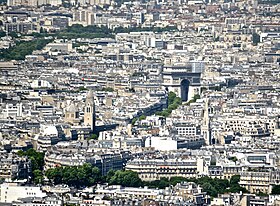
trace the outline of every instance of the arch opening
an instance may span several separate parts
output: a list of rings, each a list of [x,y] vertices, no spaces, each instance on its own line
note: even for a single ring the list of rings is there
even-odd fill
[[[181,93],[181,97],[182,101],[187,101],[188,99],[189,88],[190,82],[188,79],[183,79],[185,80],[182,80],[180,85]]]

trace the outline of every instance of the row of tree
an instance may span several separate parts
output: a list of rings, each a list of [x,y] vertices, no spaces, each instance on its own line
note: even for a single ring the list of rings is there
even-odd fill
[[[161,178],[160,180],[156,180],[151,182],[145,182],[145,185],[150,187],[163,189],[164,188],[173,185],[173,186],[179,183],[184,181],[189,182],[193,182],[201,186],[204,192],[207,192],[207,194],[213,197],[217,197],[219,195],[217,194],[222,194],[228,192],[233,192],[233,193],[242,191],[243,192],[248,192],[247,190],[239,185],[240,177],[239,175],[235,175],[229,181],[226,179],[220,179],[207,177],[195,178],[174,177],[173,177],[169,179],[165,178]]]
[[[242,191],[243,192],[248,192],[247,190],[239,185],[240,178],[239,174],[234,176],[229,181],[226,179],[220,179],[207,177],[195,178],[173,177],[169,179],[167,178],[162,178],[158,180],[147,182],[141,180],[136,172],[130,171],[124,171],[120,170],[114,171],[113,170],[109,171],[107,175],[102,177],[97,167],[93,167],[89,164],[85,164],[85,165],[77,167],[63,167],[53,168],[46,171],[46,175],[48,179],[50,179],[52,183],[56,184],[60,184],[64,183],[70,186],[74,186],[78,187],[83,186],[90,186],[95,184],[98,182],[103,183],[107,183],[111,185],[120,185],[128,187],[140,187],[147,186],[151,188],[156,188],[163,189],[170,186],[175,186],[176,184],[184,181],[189,182],[193,182],[201,186],[204,192],[208,194],[213,197],[217,197],[219,193],[222,194],[227,192],[231,192],[233,193]]]
[[[173,92],[169,92],[168,95],[168,108],[163,110],[164,111],[156,112],[156,115],[165,116],[163,117],[168,117],[171,113],[171,112],[179,107],[182,103],[182,102],[181,98],[177,97],[175,93]]]
[[[177,97],[175,93],[173,92],[169,92],[168,95],[168,108],[163,110],[164,111],[159,111],[155,113],[157,115],[167,117],[171,114],[172,111],[178,108],[178,106],[182,104],[182,102],[181,98]],[[132,125],[134,125],[139,119],[140,121],[146,119],[146,116],[144,115],[142,115],[138,118],[133,118],[132,121]]]
[[[102,176],[99,169],[95,167],[88,163],[87,163],[80,166],[73,166],[59,167],[48,169],[45,174],[48,179],[54,184],[66,184],[70,186],[80,187],[87,186],[91,186],[95,184],[99,181],[101,181]]]
[[[48,179],[49,179],[51,183],[55,184],[66,184],[70,186],[80,187],[87,186],[92,186],[97,183],[107,183],[111,185],[120,185],[130,187],[139,187],[144,185],[136,172],[119,170],[115,171],[111,170],[106,174],[108,175],[103,176],[98,168],[93,166],[87,163],[80,166],[73,166],[59,167],[48,169],[45,174]]]
[[[146,28],[138,27],[132,27],[126,28],[122,27],[118,27],[113,30],[113,32],[117,34],[118,33],[127,33],[134,32],[151,31],[161,33],[161,32],[172,31],[176,31],[178,30],[177,27],[173,26],[168,26],[163,28],[155,27],[150,27]]]
[[[100,26],[92,25],[84,26],[80,24],[75,24],[73,25],[68,27],[60,31],[58,31],[54,33],[47,33],[42,29],[40,29],[40,33],[33,33],[32,35],[35,37],[40,37],[53,36],[59,38],[73,39],[76,38],[103,38],[107,37],[109,38],[113,38],[115,34],[122,33],[136,32],[147,31],[160,32],[171,31],[175,31],[178,29],[175,27],[169,26],[164,28],[154,27],[145,28],[139,27],[131,27],[127,28],[121,27],[117,27],[114,29],[109,29],[108,27],[104,26]]]
[[[58,32],[54,35],[58,38],[74,39],[77,38],[114,38],[114,35],[118,33],[140,32],[143,31],[152,31],[157,32],[174,31],[178,29],[175,27],[168,27],[162,28],[154,27],[148,28],[134,27],[126,28],[122,27],[118,27],[112,30],[105,26],[99,26],[93,25],[85,26],[85,27],[79,24],[75,24],[66,28],[65,30]]]
[[[155,27],[141,28],[143,27],[127,27],[129,28],[121,27],[117,27],[114,29],[109,29],[108,27],[104,26],[98,26],[94,25],[84,26],[79,24],[75,24],[73,25],[68,27],[64,30],[65,32],[74,33],[99,33],[108,34],[127,33],[132,32],[151,31],[155,32],[174,31],[178,29],[176,27],[168,26],[163,28]]]

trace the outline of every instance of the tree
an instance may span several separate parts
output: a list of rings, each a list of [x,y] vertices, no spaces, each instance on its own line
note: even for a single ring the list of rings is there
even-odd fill
[[[240,179],[240,175],[236,175],[232,176],[229,183],[230,187],[228,190],[228,192],[234,193],[242,191],[244,193],[249,192],[245,189],[247,188],[244,188],[239,185]]]
[[[81,166],[71,166],[52,168],[47,170],[45,174],[50,181],[54,184],[66,184],[70,186],[80,187],[87,186],[91,186],[95,184],[99,181],[101,180],[101,174],[100,170],[96,167],[95,167],[88,163],[86,163]]]
[[[0,37],[5,37],[6,36],[6,32],[2,31],[0,31]]]
[[[111,171],[110,178],[107,178],[107,180],[110,185],[115,185],[113,184],[120,185],[130,187],[139,187],[143,185],[143,184],[142,180],[141,180],[136,172],[128,170],[125,171],[119,170],[113,173],[115,174],[113,176]]]
[[[199,94],[195,94],[197,95],[194,95],[193,100],[194,98],[195,103],[196,101],[196,100],[201,98]]]
[[[218,192],[214,186],[211,186],[213,185],[209,182],[206,182],[202,184],[203,191],[206,192],[208,192],[206,193],[213,197],[217,197],[218,196]]]
[[[264,197],[270,196],[268,194],[260,191],[256,194],[259,196]]]
[[[172,110],[174,110],[178,108],[178,106],[182,104],[182,102],[181,98],[177,97],[175,93],[173,92],[169,92],[168,95],[168,108],[160,112],[157,112],[154,114],[162,116],[167,117],[172,113]]]
[[[43,173],[42,173],[44,165],[44,156],[45,154],[41,152],[37,152],[37,151],[33,149],[30,149],[26,151],[19,150],[17,154],[20,156],[26,156],[31,160],[32,176],[32,181],[36,183],[34,184],[42,184],[43,180]]]
[[[170,181],[166,178],[162,178],[159,180],[157,180],[149,182],[145,182],[145,185],[152,188],[156,188],[163,189],[169,186],[170,186]]]
[[[112,38],[115,36],[112,34],[112,30],[111,30],[105,26],[101,26],[91,25],[84,27],[83,25],[77,24],[73,24],[75,25],[70,26],[63,30],[56,33],[53,35],[60,39],[61,38],[71,39],[82,38],[98,38],[105,37]]]
[[[108,88],[103,88],[102,91],[110,92],[114,92],[114,89],[113,88],[107,87]]]
[[[80,92],[83,91],[87,91],[88,89],[83,86],[79,87],[78,91]]]
[[[173,104],[175,97],[176,99],[176,94],[173,92],[169,92],[168,95],[168,105]]]
[[[235,185],[239,184],[240,179],[240,175],[235,175],[231,177],[230,181],[230,185]]]
[[[232,157],[229,157],[228,159],[235,162],[238,160],[236,156]]]
[[[171,177],[169,181],[170,181],[171,185],[175,186],[177,184],[184,181],[188,181],[188,179],[183,177]]]
[[[43,182],[43,174],[41,170],[35,170],[33,171],[34,179],[35,184],[42,184]]]
[[[136,121],[137,123],[138,118],[133,118],[131,124],[134,125],[135,125]]]
[[[91,137],[88,138],[88,140],[94,139],[92,140],[97,140],[99,135],[97,134],[92,134]]]
[[[272,195],[280,195],[280,185],[274,185],[271,192]]]
[[[157,185],[159,189],[163,189],[167,187],[169,187],[170,184],[168,179],[166,178],[161,178],[159,182],[158,181],[158,185]]]
[[[146,116],[145,115],[141,115],[139,118],[140,122],[141,120],[145,120],[146,118]]]
[[[9,37],[10,36],[13,38],[18,38],[20,36],[15,32],[13,31],[9,33]]]
[[[107,174],[105,178],[106,182],[109,182],[111,178],[115,175],[115,171],[111,169],[110,169]]]

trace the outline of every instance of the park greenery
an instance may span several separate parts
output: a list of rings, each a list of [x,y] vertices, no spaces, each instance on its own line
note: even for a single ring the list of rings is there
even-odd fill
[[[171,114],[173,110],[177,109],[182,103],[182,102],[181,98],[177,97],[175,93],[173,92],[169,92],[168,95],[168,108],[163,110],[164,111],[156,112],[156,115],[158,115],[162,116],[167,117]]]
[[[87,38],[92,38],[90,39],[99,38],[112,38],[115,36],[111,33],[113,32],[105,26],[101,26],[101,27],[94,25],[87,26],[85,27],[79,24],[76,24],[68,27],[64,30],[59,31],[54,34],[55,37],[59,39],[68,39]]]
[[[53,34],[50,35],[52,35],[59,39],[63,38],[64,39],[88,38],[114,38],[114,35],[118,33],[126,33],[133,32],[150,31],[159,32],[172,31],[176,30],[176,27],[168,27],[162,28],[154,27],[148,28],[134,27],[126,28],[122,27],[118,27],[114,29],[109,29],[108,27],[104,26],[98,26],[94,25],[84,26],[79,24],[75,24],[71,26],[70,26],[63,30],[57,32]],[[49,35],[47,34],[45,33],[45,35]]]
[[[32,33],[31,35],[34,37],[38,38],[49,37],[51,36],[58,39],[67,39],[88,38],[92,39],[97,38],[114,38],[115,34],[122,33],[136,32],[147,31],[161,32],[170,31],[177,31],[176,27],[170,27],[170,26],[162,28],[156,27],[143,28],[141,27],[131,27],[127,28],[121,27],[117,27],[114,29],[109,29],[108,27],[104,26],[100,26],[92,25],[84,26],[80,24],[74,24],[74,25],[66,27],[65,29],[51,33],[46,33],[45,31],[41,30],[40,29],[40,33]]]
[[[182,102],[181,98],[177,97],[175,93],[173,92],[169,92],[168,95],[168,107],[162,111],[158,111],[154,114],[161,116],[167,117],[171,114],[173,110],[177,109],[182,103]],[[201,98],[199,94],[195,94],[193,98],[186,103],[188,106],[191,103],[195,102],[199,99]],[[146,119],[146,117],[145,115],[141,115],[138,119],[137,117],[132,119],[132,125],[135,125],[136,122],[142,120]]]
[[[15,41],[15,45],[7,49],[0,49],[0,59],[9,60],[24,60],[26,55],[31,55],[34,50],[40,50],[55,38],[58,39],[67,39],[88,38],[92,39],[97,38],[114,38],[115,34],[119,33],[128,32],[151,31],[157,32],[172,31],[177,29],[174,27],[159,28],[155,27],[148,28],[134,27],[128,28],[118,27],[113,30],[105,26],[98,26],[94,25],[84,26],[79,24],[75,24],[67,27],[65,29],[51,33],[47,33],[41,28],[39,33],[34,33],[30,34],[20,35],[14,32],[8,33]],[[31,36],[35,38],[30,41],[26,41],[20,40],[19,36]],[[0,32],[0,37],[4,37],[6,34],[4,31]]]
[[[7,49],[1,49],[0,52],[0,59],[9,60],[24,60],[26,55],[31,55],[34,50],[40,50],[44,48],[48,43],[52,41],[51,39],[45,39],[41,38],[43,39],[37,39],[30,41],[17,41],[15,46],[13,46]]]

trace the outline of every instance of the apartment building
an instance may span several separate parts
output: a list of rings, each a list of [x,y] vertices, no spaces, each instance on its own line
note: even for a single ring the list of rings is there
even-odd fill
[[[188,178],[194,177],[193,178],[197,177],[198,169],[198,164],[196,160],[194,159],[180,159],[182,160],[174,159],[146,159],[148,160],[140,159],[134,159],[134,160],[127,162],[125,169],[130,170],[137,172],[138,173],[140,178],[145,181],[149,181],[158,180],[163,177],[168,178],[179,176],[180,176]]]

